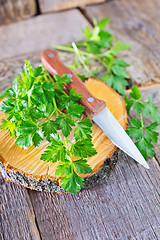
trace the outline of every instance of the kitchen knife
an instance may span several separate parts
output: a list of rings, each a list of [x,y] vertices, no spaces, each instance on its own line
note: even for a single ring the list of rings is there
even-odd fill
[[[110,111],[106,106],[106,103],[102,100],[98,99],[91,94],[88,90],[85,85],[78,76],[61,62],[58,56],[58,53],[52,50],[47,49],[42,52],[41,57],[41,61],[45,68],[52,74],[57,74],[61,76],[66,73],[73,81],[65,86],[68,90],[75,88],[77,93],[84,95],[79,102],[85,107],[85,110],[88,115],[102,130],[113,143],[139,163],[145,167],[149,169],[149,167],[147,163],[133,142]]]

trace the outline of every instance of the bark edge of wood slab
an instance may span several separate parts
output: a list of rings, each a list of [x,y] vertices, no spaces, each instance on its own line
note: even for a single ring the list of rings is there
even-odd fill
[[[2,130],[0,132],[1,141],[0,139],[0,170],[3,177],[7,180],[38,191],[59,192],[66,192],[59,185],[59,180],[54,174],[57,163],[48,163],[40,160],[40,156],[44,150],[47,145],[45,142],[37,148],[31,146],[26,151],[14,144],[14,137],[10,137],[8,131]],[[93,173],[89,174],[79,174],[85,179],[84,184],[84,189],[91,187],[101,182],[114,166],[117,161],[117,147],[111,142],[97,125],[93,123],[92,131],[93,143],[98,153],[94,156],[87,159],[88,162],[93,169]],[[107,106],[120,123],[125,130],[127,127],[127,117],[125,103],[122,97],[117,93],[110,87],[103,82],[97,79],[89,78],[85,83],[90,92],[96,97],[101,99],[105,101]],[[0,121],[4,117],[4,113],[0,113]],[[10,153],[13,151],[13,154]],[[34,156],[34,159],[31,158]]]

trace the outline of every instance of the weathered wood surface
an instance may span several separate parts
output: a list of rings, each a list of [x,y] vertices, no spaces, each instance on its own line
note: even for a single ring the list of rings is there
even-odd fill
[[[4,0],[6,1],[0,0],[0,25],[5,24],[7,24],[15,22],[29,18],[37,13],[36,0],[25,0],[21,1],[17,0]]]
[[[26,189],[20,186],[6,182],[0,175],[0,211],[1,217],[0,226],[0,239],[3,240],[9,240],[13,239],[18,240],[22,239],[25,240],[40,240],[39,232],[37,228],[34,213],[31,202]]]
[[[131,50],[125,51],[123,56],[131,65],[128,69],[129,74],[131,78],[132,83],[138,83],[139,85],[150,84],[154,82],[160,82],[160,46],[159,42],[160,34],[160,26],[159,22],[160,16],[160,1],[156,0],[148,0],[144,1],[134,0],[117,0],[111,1],[96,6],[89,6],[85,9],[90,18],[96,17],[99,20],[105,17],[109,17],[111,21],[107,29],[113,33],[117,38],[131,45]]]
[[[73,0],[38,0],[39,6],[42,13],[50,12],[55,11],[59,11],[73,8],[78,7],[84,6],[90,4],[100,3],[106,1],[104,0]]]
[[[28,190],[7,182],[1,179],[0,183],[2,192],[0,204],[1,216],[1,226],[0,239],[5,240],[18,239],[59,240],[63,239],[70,240],[127,240],[160,240],[160,191],[159,187],[160,175],[160,168],[158,162],[160,158],[160,143],[156,147],[155,157],[149,161],[150,170],[147,170],[140,166],[120,151],[118,157],[118,162],[110,175],[105,179],[103,183],[89,190],[85,190],[76,196],[69,194],[65,195],[50,193],[44,193]],[[103,18],[105,12],[111,19],[110,30],[113,30],[114,34],[121,39],[132,44],[132,52],[125,54],[126,60],[131,62],[134,67],[130,71],[131,78],[133,82],[138,79],[144,83],[149,82],[152,78],[155,82],[159,80],[159,70],[158,66],[159,52],[158,37],[160,33],[158,22],[159,16],[159,1],[150,1],[140,2],[136,5],[134,0],[129,8],[131,1],[123,0],[119,1],[115,1],[102,4],[101,11],[100,6],[96,6],[94,12],[92,7],[87,8],[90,15],[94,13],[97,18]],[[23,62],[26,57],[24,55],[17,58],[17,54],[28,52],[27,58],[32,60],[35,67],[39,60],[39,53],[34,55],[29,53],[30,51],[27,47],[16,54],[18,44],[14,44],[15,52],[10,46],[11,54],[4,55],[6,48],[1,48],[2,59],[0,65],[0,91],[11,84],[11,80],[14,74],[20,72]],[[160,88],[157,84],[151,87],[143,89],[142,94],[145,100],[148,98],[149,92],[153,94],[154,103],[159,105]],[[16,56],[11,59],[3,59],[8,56]],[[156,29],[156,35],[152,34],[152,30]],[[79,23],[77,28],[81,29],[81,23]],[[69,42],[72,41],[71,31]],[[31,51],[37,51],[30,46]],[[122,19],[125,16],[126,21]],[[68,57],[69,61],[73,59]],[[154,5],[156,10],[153,10]],[[57,26],[59,21],[56,21]]]
[[[48,48],[52,47],[52,45],[57,44],[66,44],[72,41],[79,41],[83,39],[83,35],[81,29],[88,25],[87,21],[78,10],[71,10],[66,12],[50,14],[42,15],[37,16],[32,19],[25,20],[20,22],[11,24],[6,26],[0,26],[0,44],[1,50],[0,59],[9,58],[23,54],[39,51]]]

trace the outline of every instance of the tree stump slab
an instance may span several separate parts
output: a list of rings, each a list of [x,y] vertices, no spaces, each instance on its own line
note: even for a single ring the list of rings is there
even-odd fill
[[[1,138],[0,139],[0,169],[4,178],[9,181],[13,182],[18,183],[26,187],[40,191],[52,191],[61,192],[65,191],[59,186],[59,178],[55,174],[56,167],[58,166],[58,162],[54,163],[50,162],[45,162],[39,159],[48,145],[48,142],[44,140],[39,147],[30,146],[28,149],[21,148],[15,144],[15,140],[13,136],[11,138],[9,132],[5,130],[1,130],[0,133]],[[88,158],[87,160],[93,171],[92,173],[88,174],[80,174],[85,180],[84,188],[88,188],[97,183],[104,178],[111,168],[115,165],[116,161],[116,154],[115,152],[117,148],[108,138],[97,125],[93,123],[92,131],[93,143],[97,151],[96,155]],[[96,79],[90,78],[85,84],[92,94],[101,99],[105,101],[108,107],[124,129],[126,129],[127,125],[127,117],[125,105],[124,101],[120,95],[116,93],[113,89],[101,81]],[[0,115],[0,120],[6,117],[3,112]],[[69,135],[70,139],[72,139],[72,135]]]

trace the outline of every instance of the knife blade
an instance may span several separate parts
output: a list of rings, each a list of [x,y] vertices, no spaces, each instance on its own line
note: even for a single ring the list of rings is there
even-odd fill
[[[135,160],[149,170],[149,167],[142,155],[133,142],[107,107],[104,101],[99,99],[92,95],[78,76],[61,62],[58,56],[58,53],[49,49],[47,49],[42,52],[41,57],[41,61],[45,68],[52,74],[57,74],[61,76],[66,73],[73,81],[65,86],[68,90],[75,88],[77,93],[84,95],[79,102],[85,107],[85,110],[88,115],[102,130],[111,141],[118,147],[126,153]]]

